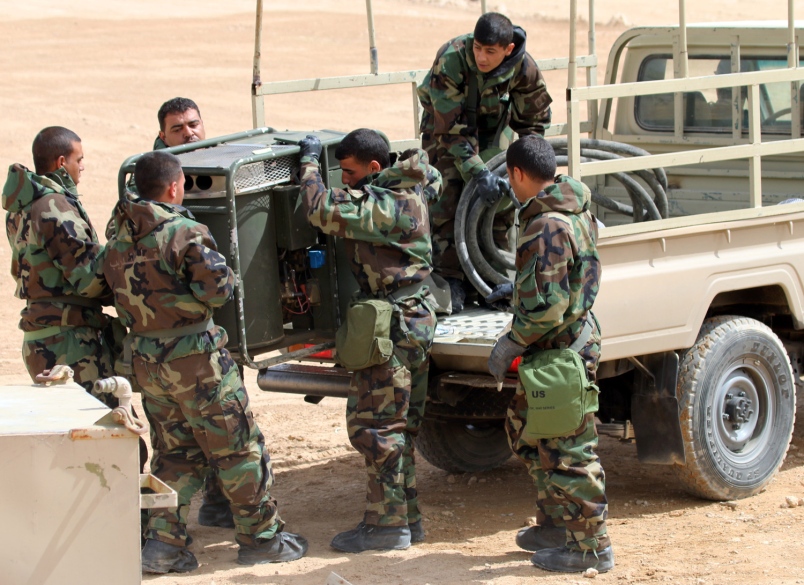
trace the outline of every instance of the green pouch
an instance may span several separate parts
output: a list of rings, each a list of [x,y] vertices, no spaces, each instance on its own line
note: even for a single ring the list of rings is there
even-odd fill
[[[527,438],[542,439],[570,436],[580,427],[586,414],[598,411],[599,388],[588,380],[584,361],[576,351],[569,349],[556,349],[538,352],[524,359],[518,368],[519,379],[527,398],[528,408],[524,433]]]
[[[347,311],[346,318],[336,333],[336,358],[341,365],[350,370],[359,370],[387,362],[393,354],[394,347],[390,335],[390,328],[393,312],[393,305],[386,300],[378,299],[352,301]]]

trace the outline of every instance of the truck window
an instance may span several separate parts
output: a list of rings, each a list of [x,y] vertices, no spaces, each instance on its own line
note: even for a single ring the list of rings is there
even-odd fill
[[[684,132],[731,133],[732,121],[732,88],[724,88],[683,93]],[[763,134],[791,134],[790,88],[786,82],[760,85],[760,102],[761,130]],[[674,119],[673,93],[648,96],[636,96],[635,101],[635,118],[641,128],[652,131],[673,132]],[[689,57],[689,75],[693,77],[724,74],[731,71],[730,56],[713,56]],[[671,55],[653,55],[646,58],[640,66],[638,81],[673,79],[673,63]],[[786,58],[749,58],[741,58],[740,71],[761,71],[788,67]],[[744,134],[748,133],[748,116],[747,87],[739,88],[742,104],[742,126]]]

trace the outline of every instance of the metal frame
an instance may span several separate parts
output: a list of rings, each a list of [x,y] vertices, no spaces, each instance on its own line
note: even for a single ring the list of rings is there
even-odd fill
[[[679,26],[669,30],[675,32],[674,49],[675,79],[598,86],[576,87],[573,59],[577,0],[571,0],[571,55],[567,94],[567,108],[569,121],[568,160],[568,173],[576,179],[618,172],[742,159],[749,159],[749,198],[752,207],[762,207],[761,158],[766,156],[804,152],[804,140],[801,136],[798,102],[798,82],[804,81],[804,69],[798,67],[798,46],[796,37],[793,0],[788,0],[788,22],[789,36],[786,51],[789,68],[770,71],[739,73],[739,38],[732,43],[732,73],[714,76],[688,77],[688,60],[686,26],[686,0],[679,0]],[[608,121],[611,109],[607,106],[613,98],[642,96],[674,92],[675,125],[674,134],[677,140],[684,140],[682,92],[707,89],[730,88],[736,86],[748,86],[749,130],[748,143],[608,161],[581,163],[580,148],[580,135],[583,130],[578,114],[581,101],[602,100],[601,109],[596,130],[600,131]],[[791,138],[763,143],[761,139],[759,85],[774,82],[790,82],[791,88]],[[633,37],[621,39],[615,62],[609,64],[609,72],[615,70],[622,50]],[[739,97],[735,94],[733,115],[739,119]],[[734,130],[733,138],[741,139],[741,129]]]
[[[379,68],[373,15],[372,0],[366,0],[369,43],[369,73],[343,76],[303,79],[263,83],[261,77],[261,48],[263,9],[263,0],[257,0],[254,61],[251,95],[253,124],[256,129],[265,125],[265,97],[273,95],[365,87],[405,84],[411,85],[414,134],[412,139],[392,142],[392,148],[407,148],[420,141],[420,107],[416,89],[430,69],[422,69],[380,73]],[[575,56],[575,39],[571,40],[571,54],[569,58],[559,58],[535,60],[541,71],[570,70],[573,77],[578,66],[587,70],[587,84],[594,85],[598,62],[595,52],[594,0],[589,0],[589,22],[588,45],[589,55]],[[589,107],[589,120],[581,123],[581,132],[590,132],[595,128],[597,116],[597,103],[593,101]],[[568,134],[569,124],[559,123],[551,125],[545,135],[552,136]],[[481,0],[481,13],[487,12],[486,0]],[[577,2],[573,0],[572,5],[574,11]],[[571,22],[576,20],[574,15]]]

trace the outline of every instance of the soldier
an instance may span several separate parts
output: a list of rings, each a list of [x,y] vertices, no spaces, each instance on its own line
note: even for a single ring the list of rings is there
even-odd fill
[[[125,361],[130,362],[137,383],[142,389],[143,405],[150,424],[153,449],[152,472],[178,492],[178,508],[151,510],[142,557],[143,572],[159,573],[193,571],[199,564],[187,547],[186,522],[191,496],[200,488],[210,466],[216,470],[235,518],[240,565],[296,560],[308,550],[305,538],[285,532],[269,490],[274,479],[263,436],[256,424],[236,365],[226,349],[226,331],[212,323],[211,312],[231,298],[234,273],[228,268],[207,228],[191,219],[181,205],[184,195],[184,177],[178,157],[159,151],[144,154],[135,164],[135,180],[140,199],[119,201],[114,211],[112,236],[105,251],[103,272],[114,293],[115,307],[131,332]]]
[[[521,530],[515,539],[518,546],[534,553],[531,560],[537,566],[551,571],[580,572],[592,567],[603,573],[614,566],[613,553],[606,530],[607,507],[604,473],[595,451],[598,441],[594,418],[598,403],[595,381],[600,349],[600,329],[591,309],[598,291],[601,268],[596,246],[597,226],[589,209],[591,196],[587,186],[567,176],[554,177],[557,162],[551,145],[539,136],[527,136],[510,145],[506,157],[510,183],[522,206],[516,254],[516,285],[503,286],[486,300],[493,303],[513,291],[513,318],[511,331],[498,340],[489,359],[489,370],[500,383],[515,357],[522,356],[516,393],[507,413],[506,431],[514,453],[525,462],[537,488],[537,526]]]
[[[160,129],[158,136],[155,140],[152,150],[157,150],[203,140],[205,139],[205,131],[199,108],[193,100],[187,98],[177,97],[164,102],[158,112],[158,118]]]
[[[177,97],[164,102],[159,109],[157,115],[160,128],[159,134],[154,143],[153,150],[160,150],[166,148],[199,141],[205,139],[205,129],[200,114],[200,110],[194,101],[187,98]],[[234,528],[235,526],[228,500],[224,494],[216,478],[215,471],[210,469],[210,474],[204,483],[203,492],[203,500],[198,512],[198,521],[200,525],[213,527]]]
[[[522,135],[543,134],[551,121],[550,99],[543,76],[533,59],[525,50],[526,32],[500,13],[486,13],[477,21],[474,32],[450,40],[439,49],[433,66],[417,91],[424,111],[421,122],[422,144],[434,166],[441,172],[444,182],[444,194],[430,205],[434,253],[434,271],[448,281],[452,290],[452,309],[454,313],[462,309],[465,298],[464,277],[455,247],[454,222],[459,199],[465,184],[474,178],[481,195],[489,207],[496,204],[502,196],[498,178],[490,172],[485,163],[493,156],[503,151],[511,140],[514,131]],[[500,248],[508,249],[507,233],[514,220],[514,207],[503,207],[495,219],[495,240]]]
[[[72,131],[62,127],[46,127],[36,135],[32,145],[35,173],[19,164],[12,165],[3,191],[3,208],[7,210],[6,222],[7,234],[12,250],[11,272],[16,282],[15,296],[27,301],[18,326],[25,332],[22,351],[25,364],[31,378],[58,365],[67,365],[73,369],[75,380],[91,393],[95,380],[113,375],[111,347],[102,330],[109,324],[109,318],[102,313],[101,298],[110,294],[100,268],[99,257],[102,249],[88,216],[80,203],[77,189],[84,167],[81,139]],[[96,396],[111,407],[117,406],[117,400],[109,393]]]
[[[391,167],[387,142],[375,131],[361,128],[348,134],[335,150],[346,189],[326,189],[318,166],[322,145],[316,137],[310,135],[300,143],[302,170],[300,203],[312,225],[324,233],[345,238],[352,271],[358,282],[362,299],[386,299],[394,306],[388,334],[395,347],[382,363],[353,371],[347,403],[347,427],[351,444],[364,456],[368,474],[367,507],[363,520],[352,530],[337,534],[330,545],[340,551],[357,553],[367,550],[404,549],[425,539],[417,497],[413,440],[422,422],[427,388],[428,360],[436,325],[431,268],[431,244],[426,200],[439,196],[440,174],[429,164],[424,150],[409,150]]]

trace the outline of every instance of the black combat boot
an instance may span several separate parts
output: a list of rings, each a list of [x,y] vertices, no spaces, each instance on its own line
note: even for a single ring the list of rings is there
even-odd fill
[[[518,547],[526,551],[535,552],[544,549],[563,547],[566,543],[567,536],[565,527],[532,526],[532,527],[521,529],[516,536],[516,543]]]
[[[224,503],[213,503],[204,501],[199,509],[198,518],[198,523],[203,526],[229,528],[231,529],[235,527],[232,512],[228,501]]]
[[[360,522],[355,529],[341,533],[335,536],[331,542],[331,547],[342,552],[358,553],[369,550],[401,550],[409,548],[411,541],[411,531],[409,527],[384,526],[370,525]]]
[[[293,561],[303,557],[309,547],[306,539],[300,535],[286,532],[277,532],[273,538],[253,546],[240,545],[237,562],[242,565],[250,565]]]
[[[451,314],[459,314],[464,308],[464,303],[466,298],[466,294],[463,283],[460,279],[454,278],[446,278],[445,279],[449,285],[451,298],[452,312]]]
[[[410,531],[410,540],[411,544],[420,543],[425,540],[425,532],[421,520],[409,524],[408,527]]]
[[[565,546],[560,548],[545,549],[538,551],[532,556],[531,561],[537,567],[550,571],[572,573],[583,572],[590,568],[594,568],[601,573],[606,572],[614,567],[614,557],[611,545],[598,551],[576,551]]]
[[[141,553],[142,557],[142,571],[146,573],[165,574],[171,572],[188,572],[197,569],[199,565],[194,555],[186,547],[182,547],[166,543],[157,540],[148,539]]]

